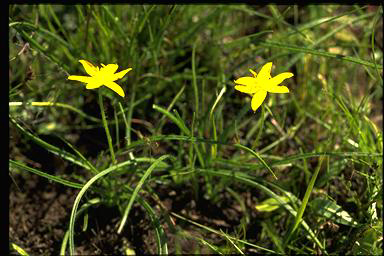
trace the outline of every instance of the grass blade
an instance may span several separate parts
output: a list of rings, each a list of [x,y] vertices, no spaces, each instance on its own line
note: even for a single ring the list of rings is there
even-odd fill
[[[292,228],[284,242],[286,245],[290,240],[291,236],[293,235],[297,228],[300,222],[303,222],[302,217],[306,208],[310,196],[312,191],[319,172],[321,168],[322,164],[323,161],[325,157],[323,155],[321,158],[320,156],[320,161],[309,183],[301,205],[299,210],[296,215],[295,221]]]
[[[86,169],[91,171],[91,169],[88,164],[87,164],[83,161],[79,160],[78,158],[62,149],[61,149],[46,142],[31,133],[26,130],[20,125],[10,116],[9,117],[10,121],[20,130],[22,134],[23,134],[33,141],[37,144],[54,154],[67,160]]]
[[[129,213],[134,201],[136,198],[138,193],[145,181],[158,164],[167,158],[171,156],[169,155],[163,155],[154,162],[146,171],[140,180],[135,189],[133,192],[127,207],[124,213],[119,227],[117,232],[120,234],[123,228],[128,217]]]
[[[71,213],[69,227],[69,241],[70,255],[74,255],[75,250],[74,237],[74,227],[77,211],[80,201],[81,200],[83,196],[91,186],[91,185],[104,176],[118,169],[131,164],[134,162],[130,161],[126,161],[119,164],[110,167],[102,171],[89,180],[82,188],[76,197]]]
[[[296,46],[278,42],[270,41],[263,41],[265,42],[260,42],[260,45],[263,46],[268,47],[285,49],[293,52],[297,52],[308,53],[314,55],[332,58],[336,58],[337,59],[351,62],[363,65],[368,67],[375,68],[383,69],[383,65],[378,65],[369,61],[363,60],[358,58],[336,54],[324,51],[308,48]]]
[[[78,183],[69,181],[58,177],[54,175],[47,174],[46,172],[40,171],[34,168],[30,167],[27,166],[20,162],[9,159],[9,163],[12,167],[17,168],[31,172],[40,176],[48,179],[48,180],[56,182],[62,184],[66,186],[75,188],[80,189],[83,187],[83,184]]]
[[[273,176],[276,180],[278,179],[272,170],[269,166],[260,156],[260,155],[251,149],[247,147],[240,144],[234,144],[234,146],[241,149],[246,151],[250,153],[258,159],[261,163]]]

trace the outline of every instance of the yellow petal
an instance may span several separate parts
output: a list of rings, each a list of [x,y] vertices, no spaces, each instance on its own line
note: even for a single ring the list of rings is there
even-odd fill
[[[280,83],[286,79],[291,77],[294,76],[293,73],[287,72],[283,72],[285,73],[282,73],[274,77],[269,80],[268,81],[270,87],[271,85],[271,87],[279,85]]]
[[[126,69],[117,73],[113,75],[113,80],[111,81],[115,81],[115,80],[123,78],[127,72],[128,73],[131,69],[132,71],[132,68],[127,68],[129,69]]]
[[[257,80],[255,78],[251,77],[242,77],[234,81],[237,84],[245,85],[250,86],[254,86],[257,82]]]
[[[255,111],[256,111],[265,99],[267,94],[267,92],[263,90],[261,90],[259,91],[253,95],[251,103],[252,110]]]
[[[105,64],[100,70],[100,72],[111,74],[113,74],[117,71],[118,67],[118,65],[116,64],[109,64],[105,66]]]
[[[289,89],[285,86],[271,86],[273,87],[268,87],[267,91],[271,93],[289,93]]]
[[[261,69],[257,77],[258,79],[263,80],[267,80],[271,78],[271,74],[270,76],[272,66],[272,62],[269,62],[265,64]]]
[[[122,97],[126,96],[125,95],[124,91],[123,90],[119,85],[112,81],[108,81],[110,82],[106,82],[103,84],[109,88],[114,91]]]
[[[101,87],[103,85],[100,81],[96,80],[94,80],[92,81],[86,85],[86,89],[93,89]]]
[[[79,61],[83,66],[85,70],[89,75],[94,76],[99,72],[99,71],[98,67],[93,66],[93,64],[85,60],[79,60]]]
[[[68,79],[70,80],[81,81],[79,82],[90,83],[92,80],[93,82],[93,77],[83,76],[79,76],[71,75],[73,76],[68,76]]]
[[[257,77],[257,73],[254,71],[250,69],[248,70],[252,73],[255,78]]]
[[[235,89],[241,92],[249,94],[253,94],[257,92],[257,91],[261,89],[254,86],[248,86],[238,85],[234,87],[236,88]]]

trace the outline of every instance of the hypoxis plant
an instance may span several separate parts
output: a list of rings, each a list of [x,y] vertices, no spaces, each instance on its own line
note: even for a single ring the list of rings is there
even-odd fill
[[[289,89],[285,86],[279,86],[284,80],[293,76],[293,73],[287,72],[282,73],[274,77],[271,76],[272,62],[268,62],[263,66],[258,74],[254,71],[250,69],[249,71],[252,73],[253,77],[242,77],[234,81],[237,85],[235,87],[236,90],[246,93],[252,96],[251,105],[253,111],[256,111],[262,103],[266,97],[267,92],[274,93],[288,93]],[[297,229],[298,225],[302,220],[302,217],[308,203],[308,199],[311,193],[319,171],[321,163],[312,177],[310,184],[307,189],[306,193],[300,208],[295,214],[295,221],[290,230],[286,238],[285,243],[288,243],[290,238],[293,233]],[[316,242],[320,248],[324,249],[318,240],[314,235],[313,238]],[[256,152],[253,152],[256,157],[263,162],[263,161]],[[265,119],[265,116],[260,117]],[[322,156],[321,161],[322,162],[323,158]],[[271,171],[273,175],[275,174]]]
[[[272,78],[271,75],[272,62],[268,62],[263,66],[258,74],[254,71],[250,69],[249,71],[252,73],[253,77],[241,77],[234,81],[236,84],[235,89],[241,92],[246,93],[252,96],[251,105],[253,111],[257,110],[267,96],[267,92],[272,93],[288,93],[289,89],[285,86],[279,86],[284,80],[293,76],[293,73],[287,72],[282,73]]]
[[[84,185],[81,189],[76,198],[73,206],[69,225],[69,229],[63,242],[61,252],[65,254],[67,240],[69,240],[69,251],[72,256],[75,252],[74,234],[75,226],[75,221],[79,212],[85,207],[80,205],[80,201],[93,184],[105,176],[122,168],[136,163],[136,161],[140,162],[140,159],[135,159],[131,153],[131,160],[120,162],[117,161],[115,155],[111,136],[109,131],[108,124],[104,109],[102,94],[99,90],[98,94],[100,110],[103,124],[106,134],[111,155],[112,162],[110,167],[99,172],[88,181]],[[124,98],[125,94],[122,88],[113,81],[123,78],[125,74],[129,72],[132,68],[126,69],[117,73],[118,65],[116,64],[110,64],[106,65],[102,64],[100,68],[95,66],[86,60],[79,60],[90,77],[69,75],[68,80],[74,80],[86,83],[86,89],[95,89],[104,85],[116,92],[120,96]],[[129,203],[125,208],[123,216],[119,226],[118,233],[121,233],[133,204],[136,199],[145,208],[150,215],[152,220],[156,220],[157,219],[153,212],[152,208],[141,199],[138,193],[144,183],[154,169],[167,158],[171,156],[167,155],[163,155],[153,162],[145,172],[136,186],[135,189],[131,189],[128,185],[124,186],[126,190],[130,191],[132,195],[129,199]],[[167,246],[163,239],[165,238],[159,238],[158,252],[161,254],[167,253]],[[158,233],[163,233],[162,228],[157,226]],[[123,112],[123,107],[119,101],[120,108]],[[97,200],[93,203],[100,203],[100,200]]]
[[[90,76],[82,76],[72,75],[68,76],[68,80],[74,80],[86,83],[86,89],[95,89],[100,87],[104,85],[117,93],[119,96],[124,97],[125,95],[124,91],[119,85],[113,82],[124,77],[132,68],[126,69],[115,74],[118,68],[118,64],[109,64],[107,65],[101,64],[102,67],[98,67],[89,62],[85,60],[78,60],[83,66],[85,70]],[[109,147],[112,160],[113,163],[116,163],[116,160],[113,147],[112,142],[104,110],[102,96],[99,92],[99,104],[103,123],[107,137]]]
[[[69,230],[63,241],[62,250],[61,254],[65,254],[67,241],[69,240],[69,246],[71,255],[75,253],[74,246],[74,223],[79,214],[77,210],[79,204],[82,197],[90,188],[93,183],[99,180],[104,176],[125,166],[133,164],[133,161],[129,161],[117,162],[115,157],[114,148],[108,126],[108,122],[104,110],[102,93],[99,89],[98,93],[99,105],[102,118],[102,122],[105,130],[111,156],[111,162],[108,169],[100,170],[98,169],[77,150],[68,143],[67,144],[76,152],[77,156],[70,153],[57,147],[47,143],[23,128],[10,116],[10,120],[26,135],[40,145],[44,147],[53,153],[92,172],[95,176],[84,184],[70,182],[25,166],[15,161],[10,161],[12,166],[22,168],[45,177],[76,188],[81,189],[76,198],[72,211]],[[112,90],[124,98],[125,94],[121,86],[113,82],[124,77],[133,68],[129,68],[116,73],[118,66],[117,64],[110,64],[106,65],[102,64],[98,67],[85,60],[79,60],[85,70],[90,76],[82,76],[72,75],[68,76],[68,80],[74,80],[86,83],[86,89],[97,89],[104,85]],[[50,102],[32,102],[30,106],[57,106],[73,110],[80,114],[84,115],[84,113],[66,104]],[[91,200],[82,206],[79,211],[83,211],[91,205],[100,203],[100,199],[96,198],[95,200]],[[156,162],[150,166],[153,168],[149,170],[147,176],[156,165],[169,156],[165,155]],[[96,118],[92,118],[92,120],[101,121]],[[19,104],[11,104],[9,105],[19,106]],[[121,227],[126,223],[121,222]],[[137,190],[141,187],[138,185]],[[119,102],[121,109],[123,108]]]
[[[82,76],[72,75],[68,76],[68,79],[82,82],[86,83],[86,89],[95,89],[100,87],[104,85],[114,91],[119,95],[124,98],[125,94],[123,90],[119,85],[113,82],[124,77],[128,72],[132,70],[132,68],[126,69],[115,74],[118,68],[118,64],[109,64],[107,65],[101,64],[102,67],[98,67],[89,62],[85,60],[78,60],[83,66],[85,70],[90,76]]]

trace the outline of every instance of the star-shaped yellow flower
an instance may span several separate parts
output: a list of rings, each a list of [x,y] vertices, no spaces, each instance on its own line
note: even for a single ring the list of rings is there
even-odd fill
[[[104,85],[114,91],[122,97],[126,96],[123,90],[118,84],[113,81],[123,78],[125,74],[129,72],[132,68],[126,69],[117,73],[115,73],[118,68],[118,64],[111,64],[105,65],[101,63],[102,67],[93,66],[91,63],[85,60],[78,60],[83,66],[85,70],[91,77],[85,76],[76,76],[72,75],[67,78],[70,80],[74,80],[86,83],[86,89],[95,89],[100,87]]]
[[[235,89],[241,92],[246,93],[252,96],[251,105],[253,111],[256,111],[262,103],[266,97],[267,92],[274,93],[288,93],[289,89],[285,86],[278,86],[282,81],[293,76],[293,74],[289,72],[285,72],[278,75],[272,78],[270,73],[272,66],[272,62],[267,62],[261,69],[258,75],[252,69],[248,70],[252,73],[254,77],[242,77],[234,81],[236,84]]]

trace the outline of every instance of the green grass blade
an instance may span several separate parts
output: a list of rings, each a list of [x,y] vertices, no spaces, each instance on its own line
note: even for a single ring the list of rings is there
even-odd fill
[[[50,60],[56,64],[57,64],[60,69],[64,71],[67,75],[69,75],[68,70],[69,72],[69,67],[65,64],[60,61],[59,60],[58,58],[49,52],[39,43],[34,39],[28,35],[25,31],[21,29],[16,26],[15,29],[31,46],[31,47],[36,48],[36,49]]]
[[[107,5],[102,5],[101,7],[107,15],[108,19],[113,23],[120,35],[120,39],[121,37],[124,41],[126,45],[130,45],[131,43],[129,38],[124,31],[123,27],[122,22],[119,22],[119,17],[116,15],[114,15]]]
[[[199,227],[203,229],[218,235],[220,236],[224,236],[221,232],[209,227],[205,226],[194,221],[188,219],[176,213],[172,212],[171,213],[172,215],[180,219],[190,223]],[[227,236],[231,239],[237,242],[242,243],[245,245],[247,245],[258,249],[266,252],[273,253],[277,253],[277,252],[264,247],[253,244],[241,239],[235,238],[237,237],[232,237],[228,235],[225,236]]]
[[[29,254],[22,248],[16,244],[11,242],[10,243],[10,249],[12,249],[16,251],[19,255],[24,256],[29,256]]]
[[[92,163],[87,160],[80,151],[79,151],[70,143],[63,138],[59,136],[59,137],[67,146],[71,148],[82,161],[89,166],[90,170],[94,173],[92,174],[97,174],[99,172]]]
[[[48,179],[48,180],[56,182],[62,184],[66,186],[75,188],[80,189],[83,187],[83,184],[78,183],[69,181],[58,177],[54,175],[47,174],[46,172],[40,171],[34,168],[26,166],[26,165],[20,162],[9,159],[9,163],[12,167],[28,171],[32,173],[36,174],[40,176]]]
[[[341,54],[336,54],[320,50],[319,50],[303,47],[272,41],[266,41],[258,43],[262,46],[276,48],[285,49],[294,52],[299,52],[306,53],[318,56],[328,57],[351,62],[363,65],[368,67],[375,68],[383,69],[383,65],[378,65],[369,61],[368,61],[353,57],[340,55]]]
[[[21,102],[9,102],[9,107],[14,107],[27,105],[26,106],[46,107],[60,107],[71,110],[72,111],[89,120],[95,122],[100,123],[103,121],[99,119],[91,116],[72,106],[64,103],[56,102],[25,102],[27,103]]]
[[[127,207],[125,210],[125,211],[117,232],[120,234],[124,226],[129,214],[131,208],[136,198],[139,191],[148,177],[157,166],[158,164],[167,158],[171,156],[169,155],[164,155],[160,157],[149,167],[141,178],[134,191],[133,192]]]
[[[10,116],[9,117],[10,121],[19,129],[21,133],[33,141],[37,144],[54,154],[73,163],[91,171],[90,167],[85,162],[78,159],[78,158],[62,149],[61,149],[46,142],[31,133],[26,130],[20,125]]]
[[[224,85],[216,99],[210,111],[210,115],[209,117],[212,123],[213,134],[213,138],[216,142],[217,138],[217,134],[215,122],[214,115],[213,113],[216,107],[216,106],[226,91],[226,86]],[[217,144],[212,144],[212,159],[215,159],[217,154]]]
[[[347,211],[343,210],[342,207],[335,203],[335,202],[325,198],[316,198],[310,202],[310,206],[314,208],[314,212],[319,215],[331,220],[334,222],[353,227],[358,227],[359,225],[350,215]]]
[[[254,178],[244,173],[230,170],[204,169],[197,169],[198,173],[208,173],[212,175],[223,177],[227,177],[231,179],[237,180],[244,183],[257,188],[264,192],[277,201],[282,206],[292,215],[296,217],[298,213],[293,209],[291,205],[287,204],[281,197],[276,194],[271,190],[258,182],[256,182]],[[309,235],[319,247],[322,251],[326,252],[322,244],[318,239],[307,223],[303,219],[300,223],[303,227],[308,233]]]
[[[174,105],[183,93],[185,89],[185,85],[183,85],[179,92],[176,95],[172,100],[168,107],[167,107],[166,111],[168,111],[168,112],[172,109]],[[164,126],[164,121],[166,117],[166,115],[163,115],[160,119],[158,123],[159,123],[157,127],[156,128],[155,134],[156,134],[160,131],[161,131],[163,124]]]
[[[261,163],[273,176],[276,180],[278,179],[277,177],[269,166],[260,156],[260,155],[251,149],[247,147],[240,144],[234,144],[234,146],[250,153],[258,159]]]
[[[267,222],[262,222],[261,224],[264,230],[266,230],[267,235],[268,235],[276,246],[279,252],[279,253],[284,254],[283,244],[280,237],[279,236],[274,230],[273,225],[270,220],[265,221]]]
[[[224,46],[229,48],[237,46],[241,43],[248,44],[250,43],[251,39],[257,38],[262,36],[263,35],[268,34],[274,32],[271,30],[265,30],[267,31],[263,31],[252,34],[242,37],[235,39],[232,41],[225,43]]]
[[[86,192],[90,189],[91,185],[97,181],[104,176],[118,169],[131,164],[134,163],[131,161],[126,161],[110,167],[102,171],[89,180],[82,188],[76,197],[71,213],[69,227],[69,241],[70,255],[74,255],[75,248],[74,239],[74,228],[77,211],[80,201]]]
[[[325,157],[323,156],[322,156],[318,165],[309,183],[301,205],[299,210],[296,215],[295,220],[295,221],[292,228],[288,234],[285,241],[284,242],[286,245],[290,240],[291,236],[293,235],[296,230],[298,226],[303,220],[302,218],[305,210],[308,203],[309,198],[311,194],[315,183],[323,161]]]
[[[76,216],[77,219],[78,217],[89,208],[96,205],[101,203],[101,200],[98,198],[94,198],[89,200],[80,207],[79,211],[77,211]],[[67,230],[62,241],[60,251],[60,255],[66,255],[66,250],[68,242],[70,232]]]
[[[160,222],[158,216],[157,218],[156,213],[147,201],[142,198],[138,193],[136,197],[137,202],[146,210],[154,227],[155,231],[156,239],[158,250],[158,254],[161,255],[165,254],[166,255],[168,254],[168,250],[167,239],[166,234]],[[129,186],[125,186],[126,189],[132,194],[134,192]],[[132,199],[132,195],[131,196]]]
[[[191,133],[189,129],[176,117],[171,113],[165,109],[159,106],[155,105],[153,105],[153,109],[158,111],[166,116],[178,126],[182,132],[189,136]]]
[[[108,123],[106,119],[105,111],[104,111],[102,95],[100,91],[99,90],[98,96],[99,94],[99,103],[100,111],[102,116],[102,120],[105,131],[107,138],[109,148],[111,156],[112,163],[115,164],[116,162],[116,160],[111,136],[109,130]]]
[[[194,94],[195,104],[195,111],[197,119],[199,119],[199,102],[198,89],[196,75],[196,66],[195,62],[196,56],[196,51],[197,41],[195,41],[194,45],[193,43],[192,54],[192,82]]]
[[[374,18],[374,21],[372,27],[371,41],[372,55],[373,62],[375,63],[376,67],[376,68],[375,68],[378,79],[380,82],[381,86],[383,86],[383,80],[381,74],[380,76],[379,68],[377,67],[377,63],[375,55],[375,26],[377,25],[377,21],[378,23],[380,16],[382,19],[382,7],[381,5],[378,9]]]
[[[245,255],[239,247],[232,241],[231,237],[221,230],[220,230],[222,234],[226,239],[226,240],[230,242],[230,243],[236,250],[240,255]]]
[[[27,27],[25,28],[31,29],[39,33],[45,34],[58,42],[64,47],[68,48],[68,49],[72,50],[72,45],[70,44],[66,41],[56,34],[39,26],[35,26],[34,24],[28,22],[22,21],[24,22],[13,22],[9,23],[9,28],[13,27],[14,26]]]

